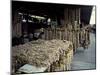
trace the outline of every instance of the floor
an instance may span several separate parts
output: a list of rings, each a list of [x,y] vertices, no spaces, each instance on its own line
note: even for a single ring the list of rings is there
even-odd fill
[[[96,58],[95,53],[96,53],[95,49],[96,51],[96,47],[95,42],[96,44],[95,40],[96,42],[95,38],[95,34],[94,33],[90,33],[90,44],[88,48],[89,49],[85,49],[81,48],[81,47],[77,49],[77,51],[74,56],[73,63],[72,61],[72,66],[71,70],[81,70],[94,69],[96,68],[96,63],[95,65],[96,61],[95,63]]]

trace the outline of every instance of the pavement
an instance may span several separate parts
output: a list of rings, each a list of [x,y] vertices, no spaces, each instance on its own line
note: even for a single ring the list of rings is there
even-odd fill
[[[90,33],[90,43],[88,47],[88,49],[85,49],[81,47],[77,49],[76,53],[74,55],[73,62],[72,60],[71,70],[85,70],[96,69],[96,43],[95,34],[94,33]]]

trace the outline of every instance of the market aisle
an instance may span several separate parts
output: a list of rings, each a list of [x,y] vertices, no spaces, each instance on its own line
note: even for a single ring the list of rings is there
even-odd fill
[[[90,44],[87,50],[86,48],[85,50],[82,48],[78,48],[76,54],[75,52],[74,58],[72,64],[72,69],[70,70],[81,70],[85,69],[83,70],[88,69],[95,69],[96,67],[96,63],[95,65],[96,61],[95,63],[96,57],[95,59],[96,55],[95,57],[96,50],[95,52],[96,46],[95,45],[96,41],[95,38],[95,34],[94,33],[90,33]]]

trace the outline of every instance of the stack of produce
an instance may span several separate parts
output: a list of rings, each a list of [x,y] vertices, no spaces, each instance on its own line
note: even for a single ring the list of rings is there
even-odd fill
[[[12,65],[13,63],[13,69],[15,69],[15,71],[19,68],[25,64],[30,64],[37,67],[44,67],[46,66],[51,68],[52,70],[53,68],[49,66],[53,65],[53,63],[58,62],[60,62],[55,64],[60,65],[62,60],[63,62],[66,58],[67,61],[64,63],[63,63],[64,65],[67,64],[67,63],[72,56],[72,52],[71,52],[71,56],[67,54],[70,53],[70,51],[73,51],[71,42],[67,41],[63,40],[65,41],[59,40],[39,40],[41,39],[38,40],[29,42],[25,44],[12,47],[12,55],[13,59],[11,60],[13,60]],[[68,48],[71,46],[71,49]],[[55,67],[57,67],[56,65]],[[49,71],[51,71],[50,69]]]

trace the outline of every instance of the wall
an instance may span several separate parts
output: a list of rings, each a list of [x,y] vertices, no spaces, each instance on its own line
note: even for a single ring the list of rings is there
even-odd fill
[[[12,37],[20,37],[22,35],[22,31],[21,26],[22,28],[21,23],[21,16],[17,14],[19,13],[17,11],[14,15],[14,19],[12,21]]]

